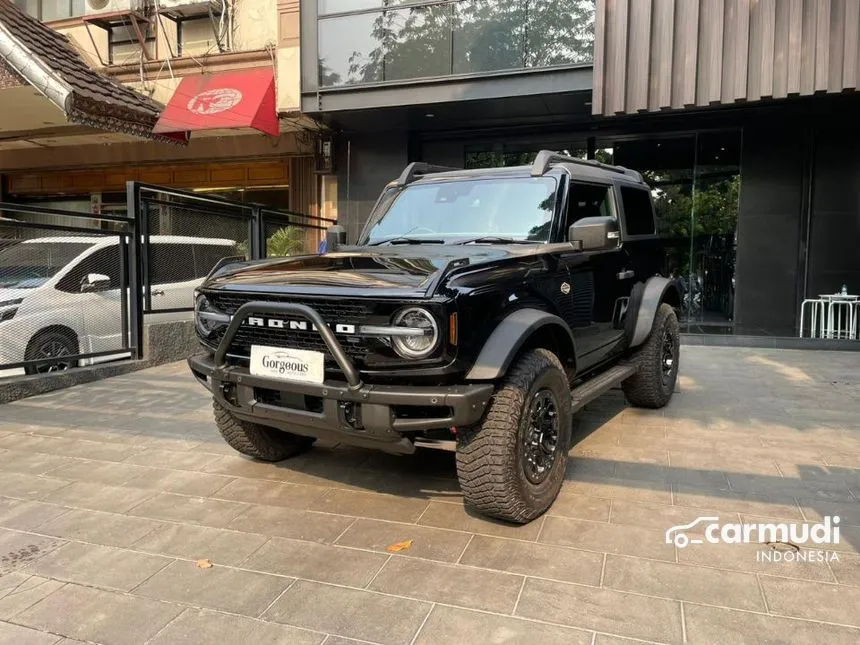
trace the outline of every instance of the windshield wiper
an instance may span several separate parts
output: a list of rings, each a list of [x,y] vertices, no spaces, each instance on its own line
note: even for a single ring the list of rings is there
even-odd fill
[[[372,243],[370,246],[375,246],[383,244],[402,245],[439,244],[443,244],[445,243],[443,239],[414,238],[405,236],[401,236],[399,237],[391,238]]]
[[[472,239],[457,243],[460,245],[483,243],[484,244],[536,244],[541,242],[535,240],[518,240],[510,237],[490,236],[486,236],[478,238]]]

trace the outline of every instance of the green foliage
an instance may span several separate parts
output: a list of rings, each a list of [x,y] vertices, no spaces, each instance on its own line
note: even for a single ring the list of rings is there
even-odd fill
[[[292,255],[293,253],[303,251],[304,245],[304,236],[301,228],[290,226],[277,229],[266,241],[267,250],[266,257],[284,257]],[[249,259],[249,249],[247,240],[236,244],[234,248],[235,255],[243,255]]]

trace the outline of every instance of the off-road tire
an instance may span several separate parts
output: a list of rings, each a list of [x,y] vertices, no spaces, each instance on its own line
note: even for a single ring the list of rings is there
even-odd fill
[[[461,429],[458,435],[456,461],[459,480],[466,504],[486,515],[517,523],[526,523],[540,516],[549,508],[557,496],[564,478],[571,438],[571,399],[567,376],[559,359],[547,349],[534,349],[526,352],[520,356],[497,389],[480,424],[474,427]],[[532,399],[542,388],[551,390],[557,401],[558,436],[555,456],[545,480],[536,485],[527,478],[523,464],[523,443],[529,422],[526,413]]]
[[[655,409],[664,407],[670,400],[676,384],[679,366],[680,344],[680,327],[675,311],[670,305],[663,303],[658,308],[650,334],[645,343],[637,350],[632,359],[638,366],[637,373],[622,383],[623,391],[628,402],[632,405],[638,407]],[[673,362],[670,374],[664,374],[664,364],[663,343],[667,336],[672,341],[673,353]]]
[[[216,423],[221,435],[230,446],[241,453],[259,460],[270,462],[277,462],[297,455],[308,450],[314,442],[314,438],[297,435],[285,432],[255,423],[239,419],[232,414],[217,401],[213,401],[214,414]]]

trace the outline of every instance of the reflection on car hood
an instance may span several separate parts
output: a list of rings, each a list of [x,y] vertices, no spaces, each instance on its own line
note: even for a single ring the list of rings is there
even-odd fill
[[[315,294],[332,294],[421,297],[431,296],[444,274],[456,269],[504,260],[509,257],[534,253],[533,246],[479,246],[422,245],[405,247],[350,247],[340,252],[321,255],[292,257],[224,268],[208,280],[203,287],[248,292],[258,291]]]

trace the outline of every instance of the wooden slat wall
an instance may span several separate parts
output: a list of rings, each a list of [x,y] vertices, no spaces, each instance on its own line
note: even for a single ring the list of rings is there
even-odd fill
[[[597,0],[593,112],[605,116],[775,98],[855,90],[860,80],[860,0]]]

